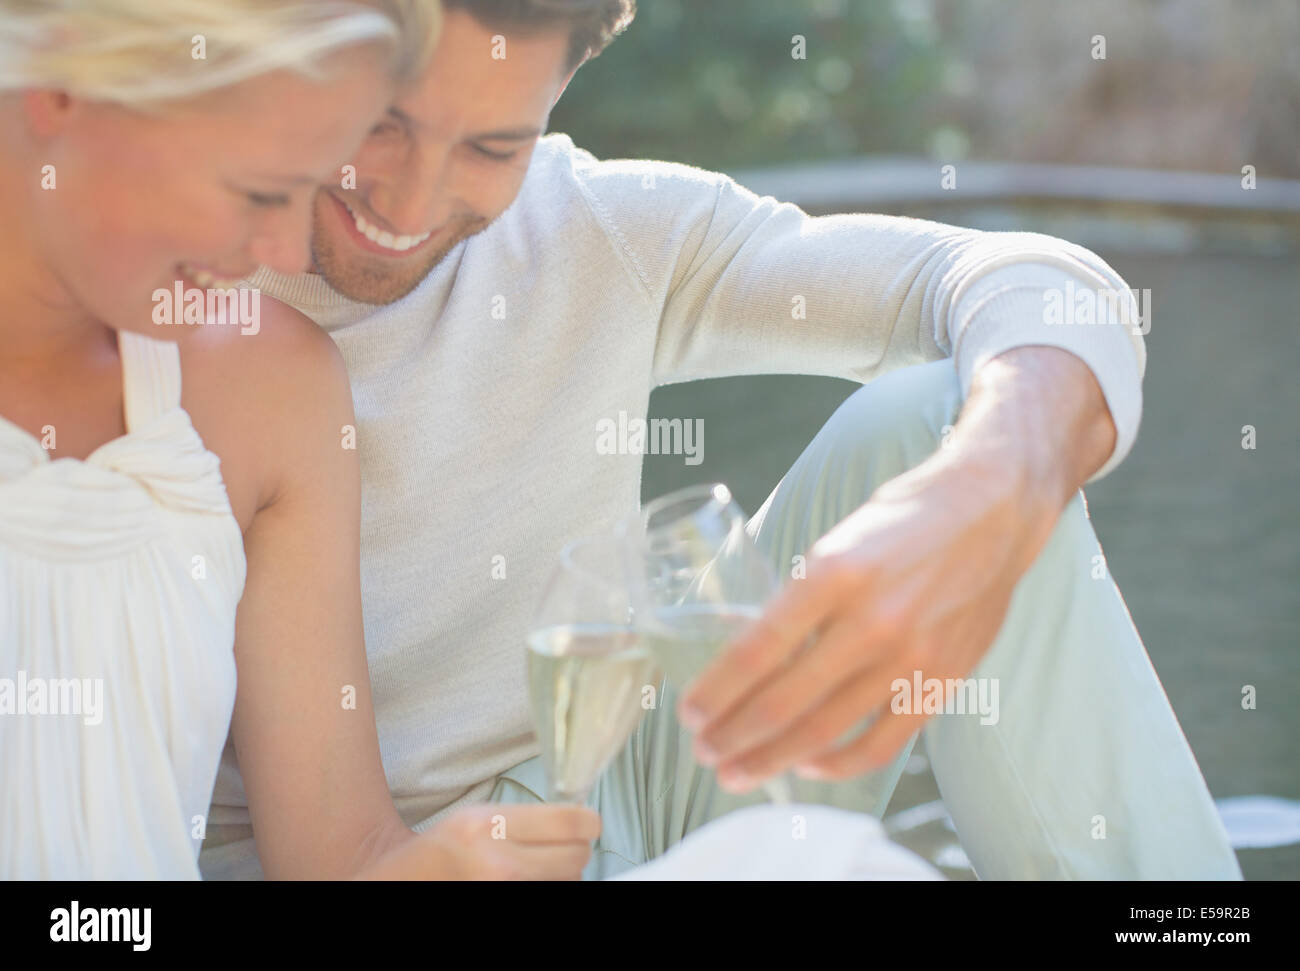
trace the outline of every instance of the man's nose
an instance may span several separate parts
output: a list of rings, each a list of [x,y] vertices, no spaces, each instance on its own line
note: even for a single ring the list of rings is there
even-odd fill
[[[443,226],[451,217],[452,209],[448,180],[450,173],[449,157],[446,151],[431,152],[426,150],[400,171],[376,179],[369,188],[367,202],[375,214],[387,222],[397,234],[416,236]]]

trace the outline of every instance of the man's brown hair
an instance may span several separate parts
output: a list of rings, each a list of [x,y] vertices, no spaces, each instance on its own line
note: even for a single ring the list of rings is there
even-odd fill
[[[574,68],[586,59],[597,56],[611,41],[629,25],[636,13],[636,0],[444,0],[444,8],[464,10],[486,28],[514,29],[527,33],[568,27],[570,38],[567,68]]]

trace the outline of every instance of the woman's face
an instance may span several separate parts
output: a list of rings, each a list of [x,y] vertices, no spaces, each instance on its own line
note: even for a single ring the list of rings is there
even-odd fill
[[[38,162],[55,166],[55,188],[35,194],[32,231],[49,273],[49,305],[79,309],[111,327],[142,332],[161,339],[176,339],[187,327],[159,327],[152,320],[155,290],[183,286],[204,288],[239,279],[261,263],[286,273],[308,269],[311,204],[318,185],[343,179],[342,168],[394,94],[378,50],[361,48],[334,55],[327,81],[318,82],[287,72],[269,74],[169,109],[167,115],[150,117],[114,106],[45,96],[37,145]]]

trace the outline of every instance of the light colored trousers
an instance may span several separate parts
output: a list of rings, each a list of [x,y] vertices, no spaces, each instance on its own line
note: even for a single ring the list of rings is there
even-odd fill
[[[1015,590],[1007,618],[988,653],[970,676],[999,679],[999,719],[986,725],[977,714],[935,714],[922,729],[937,782],[965,852],[982,879],[1241,879],[1241,872],[1205,783],[1115,584],[1093,567],[1100,550],[1081,492],[1068,504],[1046,546]],[[944,426],[954,424],[962,401],[951,360],[894,371],[861,388],[844,402],[805,450],[748,526],[780,576],[787,576],[793,559],[866,500],[877,486],[924,461],[938,446]],[[588,803],[602,816],[603,830],[584,876],[603,879],[659,855],[695,828],[731,809],[765,800],[761,789],[742,797],[725,793],[692,756],[690,734],[675,720],[676,695],[666,685],[628,744],[595,786]],[[886,769],[843,783],[823,783],[792,778],[796,800],[883,815],[916,736]],[[540,801],[545,790],[544,768],[536,757],[501,775],[490,799],[501,804]]]

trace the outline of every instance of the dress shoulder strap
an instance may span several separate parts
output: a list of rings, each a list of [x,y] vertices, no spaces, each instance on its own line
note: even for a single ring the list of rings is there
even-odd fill
[[[180,405],[181,397],[181,371],[178,345],[172,341],[157,340],[139,333],[118,330],[118,343],[122,366],[125,421],[128,432],[140,427]]]

